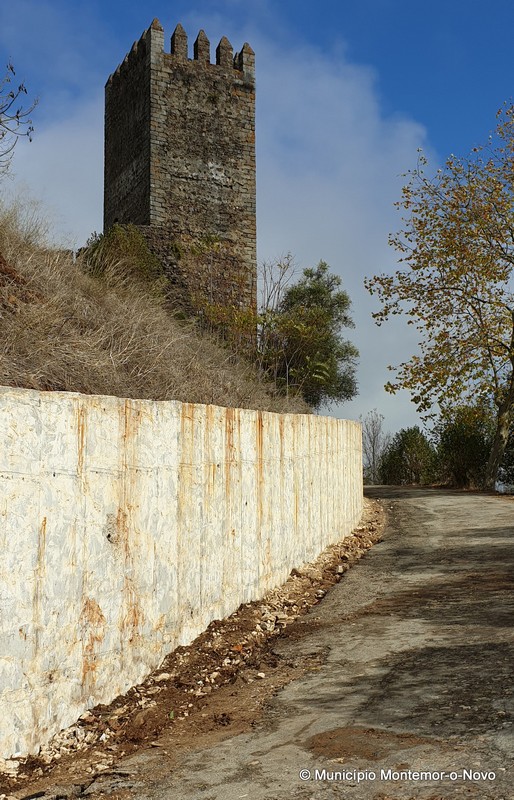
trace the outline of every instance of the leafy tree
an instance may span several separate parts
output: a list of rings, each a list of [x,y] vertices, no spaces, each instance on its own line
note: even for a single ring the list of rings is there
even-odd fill
[[[355,363],[358,353],[357,349],[340,335],[342,327],[354,327],[349,312],[351,303],[347,293],[340,289],[341,279],[330,273],[328,265],[322,260],[315,269],[305,269],[299,282],[292,282],[295,271],[292,257],[288,255],[277,261],[263,264],[261,278],[261,301],[257,313],[252,309],[244,309],[206,301],[198,305],[202,319],[211,329],[212,334],[217,332],[232,351],[243,354],[255,364],[264,378],[274,383],[278,394],[300,394],[312,408],[317,409],[330,402],[348,400],[356,394]]]
[[[297,283],[287,286],[278,298],[274,296],[273,307],[262,309],[258,335],[258,345],[260,361],[265,372],[273,377],[279,387],[286,392],[290,390],[299,392],[310,406],[316,409],[331,402],[351,399],[358,392],[355,377],[355,364],[358,352],[354,345],[341,336],[342,327],[354,327],[349,311],[351,302],[347,293],[340,289],[341,279],[330,273],[328,264],[320,260],[318,267],[303,270],[303,276]]]
[[[381,482],[385,484],[420,484],[429,483],[433,480],[435,472],[435,450],[418,426],[399,430],[394,436],[382,455],[379,472]]]
[[[380,482],[380,466],[385,452],[391,441],[391,437],[389,433],[384,432],[383,427],[384,417],[375,409],[368,413],[362,422],[362,436],[364,471],[365,484],[376,484]]]
[[[12,82],[15,76],[14,66],[9,62],[4,78],[0,82],[0,174],[5,173],[9,168],[14,148],[19,138],[24,136],[31,140],[33,131],[32,122],[29,118],[37,103],[36,99],[29,107],[24,109],[19,103],[22,97],[28,93],[23,82],[17,86],[12,86]]]
[[[393,393],[402,387],[411,391],[419,411],[426,412],[437,402],[443,410],[458,404],[480,401],[490,402],[495,410],[495,428],[483,485],[493,488],[508,440],[514,408],[514,304],[513,281],[514,253],[514,105],[499,111],[497,129],[485,147],[475,147],[468,158],[450,157],[431,179],[425,173],[426,160],[421,156],[417,168],[409,173],[410,178],[398,207],[407,212],[403,230],[389,239],[401,256],[402,267],[392,275],[381,274],[366,280],[368,291],[377,294],[383,304],[381,310],[373,315],[378,325],[395,314],[405,313],[421,333],[421,353],[396,367],[396,381],[387,383],[386,389]]]
[[[460,406],[446,412],[440,418],[434,428],[434,439],[437,446],[439,479],[459,488],[474,488],[483,485],[495,429],[493,410],[486,406]],[[512,486],[514,482],[514,431],[511,431],[498,473],[498,482]]]
[[[444,414],[436,425],[434,430],[437,446],[439,474],[440,479],[458,488],[479,487],[484,481],[494,430],[494,424],[490,410],[485,407],[460,406]]]

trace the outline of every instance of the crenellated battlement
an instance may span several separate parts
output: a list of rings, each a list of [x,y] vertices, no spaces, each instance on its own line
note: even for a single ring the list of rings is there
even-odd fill
[[[256,259],[255,178],[255,54],[247,42],[235,55],[229,39],[223,35],[215,50],[215,63],[211,62],[211,45],[205,30],[200,30],[190,50],[187,32],[179,23],[171,36],[169,50],[165,48],[164,29],[155,18],[106,82],[105,141],[105,187],[104,228],[116,222],[140,225],[161,260],[176,271],[177,283],[182,283],[184,296],[203,295],[203,301],[255,306]]]
[[[198,34],[193,46],[193,60],[205,65],[220,66],[225,69],[233,69],[243,73],[248,77],[254,77],[255,69],[254,52],[248,43],[244,44],[242,50],[234,55],[232,46],[227,37],[223,36],[216,48],[215,64],[211,64],[210,43],[203,28]],[[188,36],[179,22],[171,38],[170,56],[184,61],[188,59]]]
[[[255,58],[254,51],[248,43],[244,43],[242,50],[233,54],[233,48],[227,37],[223,36],[216,48],[215,55],[215,62],[211,64],[210,42],[204,30],[200,30],[193,46],[193,56],[189,59],[188,50],[188,36],[180,22],[176,27],[171,39],[169,52],[166,52],[164,45],[164,31],[158,19],[154,19],[151,25],[133,45],[131,49],[124,59],[108,79],[106,85],[109,85],[130,71],[135,65],[145,61],[148,54],[170,56],[177,61],[195,63],[205,66],[220,67],[225,70],[231,69],[243,74],[244,78],[248,81],[254,81],[255,75]]]
[[[151,26],[143,33],[139,40],[134,42],[129,52],[118,66],[114,72],[109,75],[106,83],[106,87],[110,85],[130,70],[137,64],[145,63],[148,51],[148,46],[151,41],[151,30],[160,30],[164,33],[162,28],[158,20],[154,19]]]

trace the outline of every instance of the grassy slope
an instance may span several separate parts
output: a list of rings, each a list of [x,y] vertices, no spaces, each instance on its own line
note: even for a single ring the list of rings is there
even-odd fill
[[[160,400],[174,400],[285,412],[308,413],[309,409],[300,398],[274,397],[270,389],[260,381],[255,371],[206,335],[201,335],[192,323],[179,321],[172,316],[163,300],[153,295],[147,286],[122,279],[123,272],[113,270],[108,278],[98,279],[86,274],[71,255],[43,247],[39,220],[25,210],[0,208],[0,384],[44,390],[58,390]]]

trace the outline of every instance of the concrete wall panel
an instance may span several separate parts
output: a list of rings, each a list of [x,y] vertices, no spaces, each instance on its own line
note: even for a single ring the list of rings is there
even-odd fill
[[[34,752],[57,731],[73,723],[86,708],[109,701],[143,679],[174,647],[191,642],[213,619],[222,618],[284,581],[292,568],[314,559],[325,546],[346,536],[357,522],[363,505],[360,424],[316,416],[284,415],[208,406],[33,391],[3,387],[0,391],[0,757]]]

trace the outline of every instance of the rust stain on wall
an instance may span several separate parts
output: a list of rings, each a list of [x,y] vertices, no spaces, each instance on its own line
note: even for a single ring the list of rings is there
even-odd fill
[[[106,619],[98,603],[92,598],[85,599],[81,612],[79,621],[82,632],[82,682],[85,693],[89,693],[93,684],[95,679],[96,663],[96,646],[103,641],[105,634]]]
[[[77,466],[78,474],[82,475],[83,471],[84,461],[85,435],[86,428],[85,409],[82,405],[77,408]]]
[[[229,495],[231,487],[231,464],[235,461],[234,430],[235,410],[232,408],[225,408],[225,460],[226,464],[225,471],[225,486],[227,499]]]
[[[43,517],[39,530],[35,571],[35,582],[33,608],[34,627],[35,631],[34,642],[34,652],[36,655],[39,651],[41,629],[41,616],[43,596],[43,582],[45,571],[46,545],[47,525],[47,518]]]
[[[205,489],[204,498],[206,507],[209,508],[213,500],[217,470],[216,463],[212,462],[211,443],[212,437],[214,433],[214,424],[213,407],[208,404],[205,408],[204,452],[204,483]]]
[[[137,434],[141,421],[142,413],[140,407],[136,406],[133,401],[129,399],[125,399],[122,409],[123,415],[123,438],[126,443]]]
[[[143,416],[140,406],[136,401],[126,399],[120,407],[121,456],[122,470],[120,500],[115,520],[114,535],[110,540],[116,545],[124,559],[123,600],[123,610],[119,625],[123,643],[132,643],[138,634],[138,630],[144,618],[132,578],[127,576],[133,571],[135,556],[132,552],[133,539],[137,534],[134,524],[134,510],[138,502],[137,485],[138,468],[136,463],[137,445],[137,436]]]
[[[214,501],[216,484],[220,467],[218,461],[220,454],[214,450],[214,445],[216,438],[217,419],[212,405],[207,405],[205,409],[204,451],[204,481],[205,491],[204,495],[206,508],[210,509]]]
[[[258,484],[260,485],[262,481],[263,469],[263,421],[262,412],[258,410],[256,417],[256,463],[258,474]]]
[[[181,406],[181,433],[184,434],[185,432],[185,426],[194,421],[194,414],[195,408],[194,404],[190,403],[182,403]]]
[[[194,435],[195,409],[193,404],[189,403],[184,403],[181,408],[180,419],[180,444],[181,448],[180,463],[180,469],[185,468],[189,470],[192,465],[194,454]]]
[[[207,489],[207,497],[209,501],[213,498],[216,479],[218,469],[218,465],[215,463],[209,463],[208,466],[208,479],[206,483]]]
[[[115,533],[111,541],[117,544],[127,560],[130,558],[130,537],[132,528],[131,521],[136,503],[138,499],[137,492],[137,479],[138,471],[136,463],[137,443],[137,435],[142,419],[143,413],[138,402],[126,398],[119,406],[120,440],[119,449],[120,455],[121,477],[119,487],[119,501],[115,524]]]
[[[122,417],[121,422],[122,437],[121,442],[123,475],[122,478],[122,496],[121,505],[125,513],[129,511],[136,495],[135,491],[134,480],[137,475],[137,470],[135,460],[135,455],[137,451],[137,444],[136,437],[141,421],[142,413],[136,402],[126,398],[121,408]]]
[[[43,554],[44,556],[44,551],[46,544],[47,517],[44,517],[41,524],[40,529],[40,549],[38,553],[38,568],[40,565],[40,559]],[[41,550],[42,547],[42,552]]]
[[[195,412],[194,405],[190,403],[181,404],[180,415],[180,450],[178,470],[178,504],[177,515],[180,525],[182,520],[188,516],[188,511],[193,491],[193,464],[194,442],[194,430]]]
[[[141,634],[139,630],[145,619],[138,596],[136,589],[135,589],[131,578],[125,575],[123,591],[125,603],[125,613],[121,623],[121,630],[129,644],[133,643],[135,639]]]
[[[156,631],[162,631],[166,628],[167,620],[167,615],[165,614],[160,614],[153,626],[153,630]]]
[[[94,627],[103,627],[106,620],[100,607],[96,601],[92,598],[86,598],[81,613],[80,619],[82,624],[85,624]],[[97,639],[100,642],[102,637]]]
[[[128,502],[126,508],[119,506],[117,510],[116,514],[107,514],[102,532],[109,543],[113,546],[113,551],[123,560],[124,559],[127,564],[131,556],[130,541],[130,527],[129,516],[133,509],[133,505]]]
[[[260,541],[261,535],[262,509],[263,491],[263,471],[264,467],[263,460],[263,420],[262,411],[256,412],[255,425],[256,469],[256,489],[257,495],[256,499],[257,515],[257,535]]]

